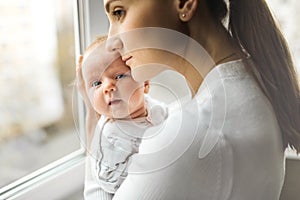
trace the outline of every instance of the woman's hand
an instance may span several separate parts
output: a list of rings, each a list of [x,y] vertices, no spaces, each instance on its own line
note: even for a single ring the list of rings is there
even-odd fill
[[[98,121],[100,117],[100,116],[94,109],[88,97],[88,96],[82,74],[82,65],[83,57],[84,56],[80,55],[76,68],[76,80],[77,88],[84,102],[86,109],[86,132],[87,150],[91,149],[90,148],[90,144],[93,137],[94,132]]]

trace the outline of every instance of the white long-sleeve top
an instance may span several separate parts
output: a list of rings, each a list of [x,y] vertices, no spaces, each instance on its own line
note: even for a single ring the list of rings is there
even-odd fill
[[[163,130],[154,137],[142,141],[139,153],[133,155],[128,176],[114,196],[113,200],[229,200],[278,200],[284,180],[284,154],[280,129],[273,108],[253,77],[247,70],[242,60],[238,60],[218,65],[207,74],[195,97],[176,112],[170,113]]]
[[[155,126],[158,131],[167,117],[168,113],[165,105],[154,100],[147,96],[146,95],[145,102],[148,116],[130,120],[117,120],[109,119],[105,116],[101,116],[96,128],[94,135],[91,142],[91,147],[86,160],[86,171],[84,195],[86,200],[91,200],[96,199],[107,200],[112,199],[113,195],[117,190],[125,179],[127,175],[127,170],[128,164],[132,155],[138,152],[140,143],[143,137],[147,137],[144,133],[147,128]]]

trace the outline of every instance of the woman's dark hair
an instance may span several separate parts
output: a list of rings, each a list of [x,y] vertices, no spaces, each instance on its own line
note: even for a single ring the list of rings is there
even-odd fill
[[[300,95],[299,82],[287,43],[277,25],[265,0],[230,0],[229,7],[229,25],[228,30],[231,35],[240,45],[245,52],[250,55],[254,63],[253,67],[255,67],[254,71],[258,72],[261,82],[260,84],[274,108],[282,134],[283,144],[284,149],[288,146],[300,153]],[[222,0],[206,0],[206,3],[215,19],[221,21],[226,15],[228,11],[226,3]]]

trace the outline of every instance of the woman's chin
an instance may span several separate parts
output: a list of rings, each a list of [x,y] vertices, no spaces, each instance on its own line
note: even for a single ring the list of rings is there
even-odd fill
[[[131,73],[134,80],[138,82],[142,82],[148,80],[150,80],[162,72],[166,70],[170,70],[171,68],[165,65],[157,63],[150,63],[146,64],[142,64],[137,66],[131,66]]]

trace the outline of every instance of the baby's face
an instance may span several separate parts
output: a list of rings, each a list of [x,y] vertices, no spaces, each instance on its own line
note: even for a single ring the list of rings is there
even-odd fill
[[[121,57],[115,52],[109,52],[105,50],[104,46],[99,46],[91,50],[92,51],[83,59],[83,76],[86,86],[87,93],[92,104],[97,112],[110,118],[128,118],[141,110],[145,109],[144,100],[144,82],[137,82],[132,78],[130,68],[123,62]]]

